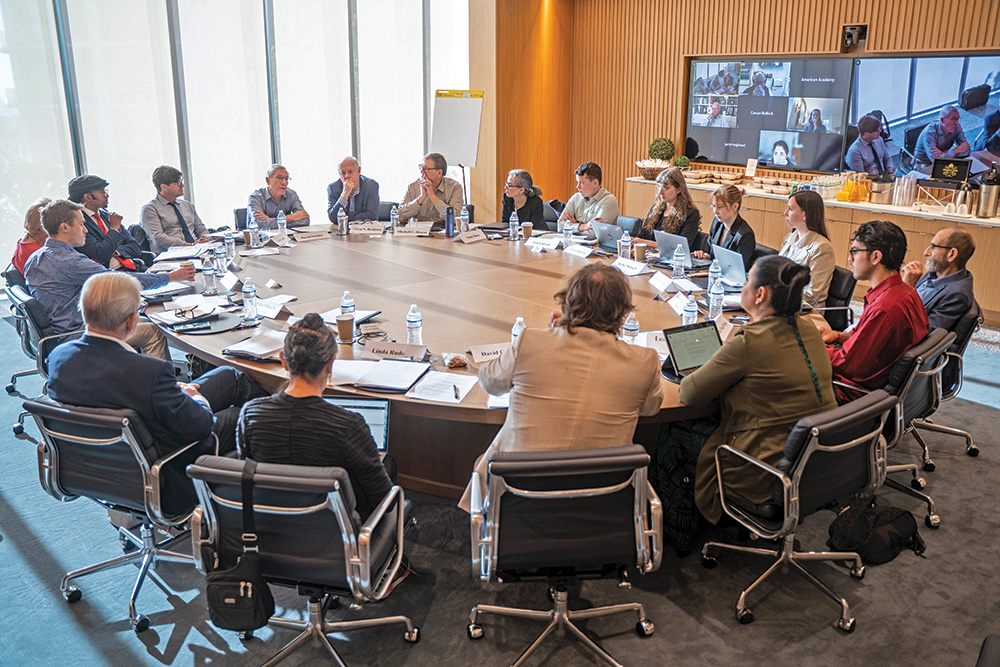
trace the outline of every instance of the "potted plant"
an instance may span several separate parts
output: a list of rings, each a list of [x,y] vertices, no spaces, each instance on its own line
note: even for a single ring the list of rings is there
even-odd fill
[[[661,137],[654,140],[649,147],[649,159],[635,161],[643,178],[647,180],[654,180],[661,170],[671,167],[671,159],[675,154],[675,146],[672,140],[668,138]]]
[[[685,156],[678,156],[674,161],[674,166],[685,172],[690,166],[691,162],[689,158]]]

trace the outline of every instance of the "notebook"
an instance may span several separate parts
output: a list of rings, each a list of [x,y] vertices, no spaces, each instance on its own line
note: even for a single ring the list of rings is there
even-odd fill
[[[386,399],[356,398],[348,397],[328,397],[323,399],[328,403],[358,414],[363,418],[370,430],[380,456],[384,459],[387,449],[389,410],[390,401]]]
[[[709,320],[704,322],[663,330],[664,336],[669,353],[669,357],[664,363],[661,371],[664,377],[672,382],[679,383],[683,377],[690,374],[707,362],[722,344],[715,322]]]
[[[688,269],[697,268],[703,268],[707,267],[711,264],[711,260],[692,258],[687,238],[681,235],[672,234],[658,230],[654,230],[654,237],[657,244],[659,255],[659,259],[655,264],[661,266],[672,267],[674,253],[677,246],[681,246],[685,259],[684,267]]]

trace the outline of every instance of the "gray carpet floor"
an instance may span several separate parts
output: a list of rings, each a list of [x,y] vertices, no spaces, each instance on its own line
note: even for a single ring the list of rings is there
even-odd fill
[[[999,355],[984,348],[984,357],[970,364],[966,391],[981,403],[959,398],[941,406],[937,421],[969,428],[983,452],[977,459],[966,457],[960,439],[932,433],[927,435],[938,470],[925,476],[943,522],[937,531],[922,527],[923,507],[912,498],[890,491],[881,491],[882,502],[913,510],[928,548],[923,559],[907,551],[889,564],[869,567],[862,582],[850,578],[841,566],[814,564],[810,569],[850,601],[858,629],[849,636],[837,631],[838,606],[791,572],[779,573],[750,598],[757,621],[744,627],[735,621],[732,609],[740,590],[768,566],[764,559],[732,554],[721,555],[717,569],[705,570],[697,556],[678,558],[669,548],[658,572],[634,577],[632,590],[620,590],[614,581],[587,581],[570,591],[572,609],[633,600],[643,602],[657,632],[646,640],[635,636],[633,616],[623,615],[585,622],[585,631],[626,665],[973,665],[984,636],[1000,632],[1000,590],[997,495],[1000,470],[995,392],[1000,374]],[[151,618],[151,629],[137,636],[127,624],[127,600],[136,570],[131,566],[82,578],[83,600],[70,606],[57,588],[65,571],[120,554],[115,534],[100,506],[85,500],[59,504],[39,488],[34,442],[37,428],[29,423],[24,436],[5,435],[0,450],[0,663],[12,665],[227,665],[260,664],[293,637],[292,631],[265,629],[243,644],[234,633],[215,629],[208,621],[201,578],[191,566],[163,563],[146,583],[139,598],[139,610]],[[418,507],[418,525],[406,536],[413,572],[386,600],[357,610],[344,605],[328,614],[332,619],[408,613],[422,630],[420,644],[407,645],[396,627],[370,629],[336,637],[340,652],[349,665],[509,665],[542,628],[529,621],[484,616],[485,638],[473,643],[465,635],[469,609],[477,602],[544,609],[548,603],[544,584],[482,584],[471,575],[468,518],[450,501],[410,492]],[[591,665],[599,662],[569,638],[548,638],[530,665]],[[833,514],[821,512],[806,519],[799,533],[803,548],[822,549]],[[10,327],[0,325],[0,375],[27,366]],[[307,645],[284,664],[329,664],[324,651]],[[294,617],[303,606],[293,591],[274,588],[279,607]],[[22,401],[16,396],[0,398],[0,424],[13,423]],[[915,460],[917,445],[909,436],[890,457],[893,462]],[[19,393],[28,397],[41,389],[37,377],[18,381]],[[735,529],[715,529],[707,536],[732,542]]]

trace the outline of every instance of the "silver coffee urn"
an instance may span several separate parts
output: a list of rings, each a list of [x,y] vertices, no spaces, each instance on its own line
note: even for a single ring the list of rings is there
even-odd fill
[[[998,202],[1000,198],[1000,174],[998,171],[997,163],[993,162],[990,171],[983,175],[980,180],[979,199],[978,203],[977,216],[981,218],[991,218],[997,216]]]

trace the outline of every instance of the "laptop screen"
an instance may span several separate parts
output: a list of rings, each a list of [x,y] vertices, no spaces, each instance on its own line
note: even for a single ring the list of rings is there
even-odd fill
[[[368,426],[379,452],[383,453],[387,451],[389,400],[380,399],[339,397],[326,397],[325,401],[331,404],[361,415]]]
[[[673,365],[678,373],[688,372],[701,366],[708,361],[721,345],[721,341],[714,321],[710,320],[696,324],[664,330],[664,334]]]

